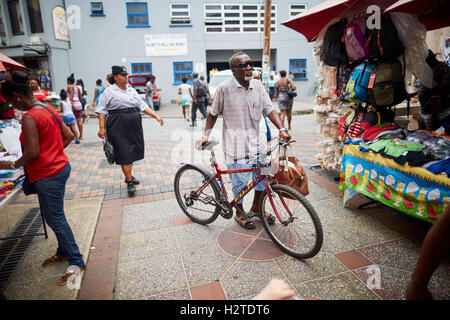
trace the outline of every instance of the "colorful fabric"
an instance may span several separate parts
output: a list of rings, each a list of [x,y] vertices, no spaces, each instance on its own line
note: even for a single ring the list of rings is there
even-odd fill
[[[421,145],[416,144],[398,140],[399,139],[383,139],[379,141],[368,145],[362,145],[371,150],[379,153],[382,149],[384,153],[393,157],[399,157],[406,151],[422,151],[425,147]]]
[[[391,159],[384,158],[379,154],[371,152],[360,152],[357,145],[346,144],[343,153],[339,188],[344,194],[344,204],[351,196],[350,189],[414,217],[415,217],[433,224],[443,212],[450,202],[450,179],[444,174],[433,174],[423,167],[412,167],[405,165],[401,166]]]

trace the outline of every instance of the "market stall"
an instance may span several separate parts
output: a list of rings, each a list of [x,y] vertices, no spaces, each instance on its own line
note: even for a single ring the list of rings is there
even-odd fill
[[[21,130],[21,125],[17,120],[13,119],[7,120],[0,120],[0,161],[14,161],[20,158],[22,154],[20,146],[19,137]],[[24,172],[23,168],[15,168],[8,170],[0,170],[0,208],[3,208],[9,201],[13,200],[14,196],[20,192],[24,177]]]
[[[434,90],[439,82],[434,68],[439,65],[441,74],[447,72],[429,52],[425,39],[427,30],[449,25],[450,11],[438,11],[443,2],[435,0],[415,1],[388,1],[341,0],[325,2],[304,12],[283,24],[300,32],[310,41],[315,41],[314,51],[319,85],[314,111],[316,120],[320,125],[320,133],[325,137],[316,145],[323,151],[317,155],[322,167],[340,172],[340,188],[344,195],[344,203],[354,195],[358,193],[420,219],[434,223],[448,205],[450,193],[450,138],[446,124],[450,115],[448,103],[444,98],[433,101],[433,122],[438,117],[440,128],[433,128],[436,132],[409,130],[413,127],[402,126],[395,121],[397,107],[401,104],[407,105],[407,116],[410,112],[408,85],[412,87],[412,75],[419,80],[421,90]],[[378,5],[379,12],[366,10],[369,5]],[[413,10],[420,10],[420,20]],[[425,120],[426,126],[431,125],[431,120]],[[315,21],[313,26],[307,21]],[[429,96],[439,94],[435,91]]]

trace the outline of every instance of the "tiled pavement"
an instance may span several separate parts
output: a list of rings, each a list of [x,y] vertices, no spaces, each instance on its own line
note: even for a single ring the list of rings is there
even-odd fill
[[[72,173],[67,188],[66,198],[79,201],[96,196],[104,196],[87,262],[87,267],[78,296],[80,300],[103,299],[180,299],[184,300],[213,299],[247,299],[253,297],[274,277],[285,278],[301,297],[313,299],[373,300],[382,299],[401,299],[418,257],[420,245],[430,225],[381,206],[357,210],[355,206],[367,201],[361,197],[354,198],[346,209],[342,204],[342,196],[335,182],[308,169],[310,191],[309,200],[317,210],[324,229],[324,244],[320,253],[312,259],[299,261],[283,254],[266,238],[258,220],[256,231],[240,229],[233,220],[226,220],[221,217],[208,226],[201,226],[193,223],[183,215],[174,197],[172,185],[177,166],[169,158],[174,144],[167,139],[162,141],[148,141],[146,147],[146,159],[136,164],[134,173],[142,182],[135,197],[128,199],[120,168],[107,165],[99,143],[84,144],[82,149],[71,145],[67,151],[72,165]],[[297,135],[296,153],[307,168],[316,163],[314,142],[320,138],[315,133]],[[450,299],[450,264],[446,263],[439,268],[430,284],[430,288],[437,299]],[[19,196],[15,204],[25,204],[33,201],[32,197]],[[379,288],[374,280],[373,274],[379,274],[381,281]]]

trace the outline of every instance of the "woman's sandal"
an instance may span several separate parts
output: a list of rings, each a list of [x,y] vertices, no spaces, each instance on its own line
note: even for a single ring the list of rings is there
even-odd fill
[[[241,226],[246,229],[254,229],[255,227],[255,226],[254,222],[249,219],[247,219],[242,216],[235,216],[235,221]]]
[[[67,269],[63,276],[57,281],[57,285],[59,286],[63,286],[67,284],[67,282],[71,276],[72,277],[76,272],[75,273],[75,269]],[[85,270],[85,267],[78,267],[80,271],[80,273]]]
[[[65,256],[59,256],[55,254],[51,257],[47,259],[43,262],[42,266],[45,267],[52,265],[58,262],[61,262],[66,260]]]

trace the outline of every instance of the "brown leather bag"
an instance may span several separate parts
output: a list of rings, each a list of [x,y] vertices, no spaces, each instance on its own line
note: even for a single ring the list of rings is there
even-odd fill
[[[301,193],[302,195],[307,196],[309,193],[308,185],[308,181],[306,173],[301,163],[296,157],[292,156],[288,156],[288,163],[286,169],[286,157],[280,155],[280,162],[278,171],[277,176],[279,178],[278,182],[293,188]]]

